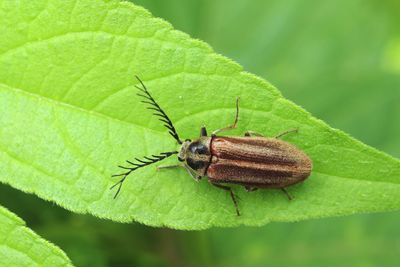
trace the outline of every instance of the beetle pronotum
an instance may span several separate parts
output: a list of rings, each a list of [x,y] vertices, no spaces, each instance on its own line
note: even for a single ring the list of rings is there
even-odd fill
[[[273,138],[267,138],[253,131],[246,131],[244,137],[218,136],[218,133],[236,128],[239,115],[238,97],[236,101],[236,113],[234,123],[226,127],[213,131],[209,137],[205,127],[201,127],[199,138],[193,141],[189,139],[181,141],[170,119],[153,98],[140,78],[136,76],[141,86],[134,85],[140,91],[138,95],[143,98],[142,102],[150,105],[147,109],[154,111],[154,115],[160,117],[159,119],[168,130],[170,135],[181,145],[180,151],[165,152],[142,159],[135,158],[135,161],[125,161],[131,166],[118,166],[127,171],[113,176],[123,177],[110,189],[119,186],[114,198],[119,194],[123,183],[129,174],[138,169],[160,161],[177,153],[180,164],[159,167],[156,169],[182,167],[197,181],[206,175],[210,184],[229,192],[236,209],[236,214],[240,215],[235,195],[232,190],[227,184],[236,184],[243,185],[247,191],[253,191],[259,188],[279,188],[291,199],[285,187],[298,183],[304,180],[311,174],[312,162],[306,154],[293,145],[278,139],[289,132],[297,132],[297,129],[286,131]]]

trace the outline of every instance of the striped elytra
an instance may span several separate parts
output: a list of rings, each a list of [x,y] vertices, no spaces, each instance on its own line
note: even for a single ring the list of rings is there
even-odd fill
[[[307,178],[310,174],[312,166],[311,160],[300,150],[293,145],[278,139],[258,137],[211,137],[211,150],[212,158],[207,170],[207,175],[210,180],[215,183],[233,183],[255,188],[282,188],[300,182]]]

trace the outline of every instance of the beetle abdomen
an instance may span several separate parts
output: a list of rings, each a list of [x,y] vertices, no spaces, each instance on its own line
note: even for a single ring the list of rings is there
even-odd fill
[[[280,188],[288,186],[304,180],[310,175],[312,164],[310,159],[300,150],[293,145],[277,139],[258,137],[214,137],[210,143],[212,158],[211,163],[207,170],[207,175],[212,183],[234,183],[262,188]]]

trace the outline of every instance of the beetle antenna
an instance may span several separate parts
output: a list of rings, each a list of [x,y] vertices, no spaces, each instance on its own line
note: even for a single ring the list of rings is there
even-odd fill
[[[142,86],[142,88],[136,85],[134,86],[142,92],[137,94],[137,95],[142,97],[146,99],[140,102],[142,102],[151,105],[147,109],[153,110],[154,111],[153,115],[160,117],[159,120],[164,123],[164,126],[169,130],[169,134],[180,144],[182,144],[182,142],[179,137],[171,121],[164,111],[161,108],[156,102],[147,89],[147,88],[142,81],[138,76],[135,76]]]
[[[170,152],[163,152],[159,155],[152,155],[149,157],[144,157],[144,159],[141,159],[135,158],[135,161],[125,161],[133,167],[117,166],[122,169],[127,170],[126,172],[112,175],[112,177],[122,177],[122,179],[112,186],[111,185],[110,190],[117,186],[118,186],[117,192],[116,193],[114,197],[114,199],[117,197],[120,192],[123,182],[126,180],[127,176],[137,169],[147,166],[167,158],[171,156],[171,155],[178,154],[178,151],[174,151]]]

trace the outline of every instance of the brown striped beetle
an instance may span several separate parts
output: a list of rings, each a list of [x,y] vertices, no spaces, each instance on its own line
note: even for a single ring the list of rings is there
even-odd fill
[[[145,99],[140,101],[150,105],[147,109],[153,110],[154,113],[169,131],[170,135],[181,145],[180,151],[165,152],[142,159],[135,158],[135,162],[131,161],[125,161],[132,166],[127,167],[123,166],[118,166],[127,171],[123,173],[112,175],[122,177],[120,181],[111,187],[119,186],[114,198],[118,195],[127,176],[137,169],[155,163],[177,153],[180,164],[159,167],[156,169],[182,167],[197,181],[206,175],[210,184],[229,192],[236,209],[236,214],[240,215],[235,195],[232,190],[227,184],[236,184],[243,185],[247,191],[253,191],[262,188],[274,188],[281,189],[291,201],[291,197],[285,189],[285,187],[298,183],[309,177],[312,169],[312,162],[309,157],[295,146],[277,138],[291,132],[297,132],[297,129],[287,131],[273,138],[267,138],[253,131],[247,131],[244,137],[231,137],[217,136],[218,133],[236,128],[239,114],[238,97],[236,103],[236,113],[234,123],[227,127],[216,130],[209,137],[204,126],[200,129],[200,137],[193,141],[188,139],[182,142],[177,133],[170,119],[153,98],[140,78],[136,76],[141,86],[134,86],[141,91],[137,94]]]

